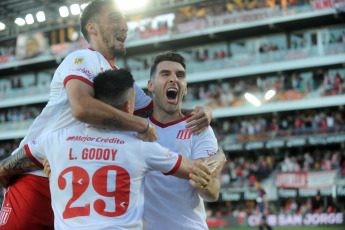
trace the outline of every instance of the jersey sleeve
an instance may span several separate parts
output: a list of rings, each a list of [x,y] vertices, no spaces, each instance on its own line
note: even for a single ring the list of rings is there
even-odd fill
[[[208,127],[208,128],[198,135],[194,135],[192,149],[192,159],[197,159],[207,157],[209,157],[213,155],[217,152],[218,146],[217,140],[213,131],[211,127]]]
[[[84,50],[80,50],[82,51],[77,51],[72,53],[66,57],[57,70],[62,78],[64,86],[66,86],[66,84],[69,80],[73,79],[77,79],[82,81],[92,86],[93,86],[93,78],[94,78],[96,74],[94,69],[92,63],[97,63],[97,58],[92,52],[88,52]]]
[[[182,160],[182,156],[164,147],[157,143],[150,143],[147,142],[143,143],[143,148],[144,162],[146,163],[148,170],[153,171],[159,171],[163,173],[165,175],[170,175],[175,173],[179,168]]]
[[[44,168],[42,164],[46,156],[45,154],[47,150],[46,150],[47,143],[46,145],[47,140],[47,136],[43,136],[36,141],[29,141],[24,147],[27,155],[31,160],[34,163],[39,167],[43,169]]]
[[[137,115],[142,113],[153,108],[153,102],[151,98],[135,83],[134,82],[134,87],[136,92],[135,105],[134,111],[134,115]]]

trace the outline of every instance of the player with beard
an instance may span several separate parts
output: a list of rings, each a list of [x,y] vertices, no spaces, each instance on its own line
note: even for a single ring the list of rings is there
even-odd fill
[[[201,159],[207,162],[211,159],[219,159],[211,166],[212,170],[208,172],[204,171],[197,167],[190,176],[191,178],[189,182],[175,177],[162,177],[159,173],[153,172],[148,173],[145,179],[144,202],[144,229],[149,230],[171,230],[182,229],[187,230],[204,229],[208,229],[206,222],[206,214],[203,202],[203,199],[213,201],[217,199],[219,195],[220,185],[218,175],[225,161],[225,156],[216,154],[218,146],[217,141],[212,129],[209,126],[205,131],[198,135],[192,134],[189,129],[185,129],[187,117],[181,111],[181,105],[183,97],[187,94],[186,71],[185,59],[177,53],[167,52],[156,57],[151,68],[150,79],[148,83],[148,89],[153,95],[153,114],[148,119],[156,128],[158,135],[157,142],[175,152],[181,153],[182,156],[192,159]]]
[[[42,136],[37,140],[31,141],[15,154],[0,162],[0,184],[6,186],[12,175],[42,168],[42,160],[47,157],[51,164],[50,188],[55,219],[55,230],[67,230],[80,229],[84,230],[121,229],[142,230],[143,198],[143,184],[145,176],[149,171],[156,170],[165,175],[171,175],[189,179],[189,175],[193,167],[193,161],[169,150],[157,143],[144,142],[135,137],[132,132],[116,131],[81,123]],[[133,86],[134,78],[127,70],[108,70],[99,74],[94,80],[95,97],[104,102],[128,113],[133,113],[135,93]],[[200,164],[200,169],[209,172],[208,167],[204,164]]]
[[[46,134],[83,122],[97,126],[118,130],[136,131],[141,139],[147,141],[153,141],[157,139],[157,133],[153,126],[146,120],[119,110],[94,98],[93,79],[98,73],[111,69],[119,69],[115,65],[115,60],[126,54],[125,45],[128,29],[124,15],[116,6],[114,0],[94,0],[84,10],[80,19],[82,33],[91,46],[87,49],[73,52],[66,57],[56,70],[51,84],[49,101],[39,116],[35,119],[28,132],[20,144],[19,148],[11,154],[14,154],[31,140],[35,140]],[[13,179],[6,191],[0,217],[0,229],[20,230],[24,229],[29,230],[53,229],[53,217],[49,188],[49,182],[42,170],[27,174],[23,174]],[[135,104],[135,114],[152,108],[152,100],[134,83],[136,93]],[[198,125],[193,131],[200,132],[209,125],[204,111],[193,116],[197,121],[190,122],[190,126]]]

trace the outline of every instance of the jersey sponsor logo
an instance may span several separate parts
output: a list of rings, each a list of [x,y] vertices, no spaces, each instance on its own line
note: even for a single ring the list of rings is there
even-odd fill
[[[84,73],[90,80],[92,75],[90,71],[84,68],[78,68],[74,70]]]
[[[86,136],[70,136],[66,138],[66,141],[74,141],[87,142],[91,141],[107,143],[123,144],[126,142],[115,137],[113,138],[105,138],[99,137],[95,138],[93,137],[89,137],[88,135]]]
[[[75,58],[74,63],[75,65],[79,65],[83,63],[84,62],[84,58],[80,57],[76,57],[78,58]]]
[[[186,129],[182,130],[179,130],[179,131],[176,138],[179,139],[183,140],[188,139],[190,139],[191,135],[190,129]]]
[[[7,222],[9,218],[11,212],[11,208],[5,207],[3,207],[0,213],[0,226],[3,225],[5,225]]]

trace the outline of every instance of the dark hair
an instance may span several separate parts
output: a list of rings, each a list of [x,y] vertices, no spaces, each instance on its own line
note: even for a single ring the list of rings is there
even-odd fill
[[[86,26],[89,22],[92,17],[97,16],[101,13],[101,9],[103,6],[110,5],[116,6],[115,1],[113,0],[95,0],[88,3],[88,4],[84,9],[80,17],[80,26],[81,32],[86,40],[89,42],[89,36]]]
[[[118,109],[122,109],[126,102],[130,99],[135,99],[130,97],[130,89],[133,89],[134,80],[131,73],[123,69],[118,70],[109,70],[99,73],[94,79],[94,84],[95,98],[100,100]]]
[[[155,73],[157,66],[160,62],[166,61],[170,61],[180,63],[186,71],[186,66],[184,57],[181,55],[177,53],[172,52],[168,51],[170,52],[166,52],[157,56],[156,57],[151,67],[150,74],[150,78],[152,78],[154,73]]]

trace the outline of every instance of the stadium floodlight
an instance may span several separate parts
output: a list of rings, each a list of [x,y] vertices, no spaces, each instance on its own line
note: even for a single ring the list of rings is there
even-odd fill
[[[37,11],[36,17],[38,22],[42,22],[46,20],[45,13],[43,11],[39,11],[38,13]]]
[[[80,8],[79,4],[72,4],[70,7],[71,13],[72,15],[76,15],[80,14]]]
[[[260,100],[253,95],[249,93],[245,93],[245,95],[244,95],[248,102],[249,102],[255,106],[257,106],[257,107],[261,105],[261,104]]]
[[[0,31],[1,31],[5,30],[6,26],[4,23],[0,22]]]
[[[265,95],[265,99],[268,100],[269,100],[273,97],[275,96],[276,92],[275,90],[268,90]]]
[[[65,17],[69,16],[69,12],[67,7],[65,6],[63,6],[59,8],[59,12],[61,17]]]
[[[81,5],[80,7],[82,10],[89,4],[85,3]]]
[[[119,0],[115,0],[118,7],[127,12],[130,11],[134,11],[143,8],[148,4],[149,0],[125,0],[127,1]]]
[[[34,19],[32,14],[27,14],[25,18],[27,24],[33,24],[34,23]]]
[[[18,26],[24,26],[26,23],[24,19],[22,18],[17,18],[16,17],[15,22]]]

